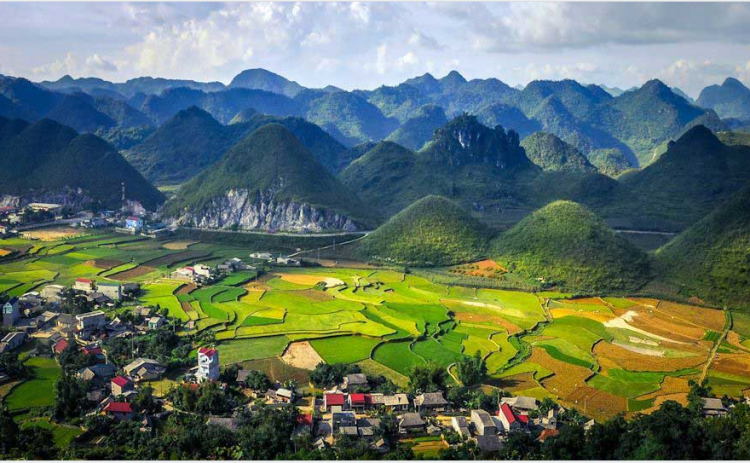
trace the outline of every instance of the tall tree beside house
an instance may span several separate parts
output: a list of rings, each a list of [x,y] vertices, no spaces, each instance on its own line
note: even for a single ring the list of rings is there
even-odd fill
[[[473,386],[481,383],[487,377],[487,368],[486,363],[480,352],[477,350],[473,356],[462,356],[456,364],[456,373],[459,380],[466,386]]]
[[[409,380],[408,385],[409,390],[413,393],[418,393],[439,392],[445,390],[446,376],[446,372],[444,368],[432,362],[426,365],[415,365],[411,370],[408,375]]]

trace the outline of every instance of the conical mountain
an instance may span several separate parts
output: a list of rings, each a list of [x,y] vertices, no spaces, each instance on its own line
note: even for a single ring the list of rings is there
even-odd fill
[[[485,254],[490,236],[489,230],[452,201],[438,196],[427,196],[397,214],[360,242],[360,252],[363,258],[408,265],[421,266],[448,265],[476,260]]]
[[[571,145],[561,140],[555,135],[544,132],[537,132],[522,140],[521,145],[525,150],[527,157],[536,164],[546,171],[591,172],[596,172],[596,169],[581,152]]]
[[[95,201],[106,207],[115,208],[121,207],[121,183],[125,183],[127,199],[140,202],[144,207],[153,210],[164,200],[164,196],[145,179],[110,145],[98,137],[88,134],[79,135],[75,130],[48,119],[43,119],[33,124],[0,118],[0,194],[19,196],[26,201],[65,203],[74,207],[84,207]]]
[[[261,68],[256,68],[243,71],[239,74],[235,76],[229,85],[230,88],[242,88],[262,90],[285,95],[292,98],[304,88],[296,82],[288,80],[282,76]]]
[[[625,207],[632,206],[632,214],[648,217],[652,222],[667,220],[671,223],[664,223],[665,227],[680,230],[694,223],[714,209],[717,204],[725,200],[750,182],[750,146],[729,146],[722,144],[712,132],[703,126],[697,126],[691,129],[675,142],[669,144],[668,150],[655,162],[644,169],[622,178],[622,183],[631,191],[636,201],[626,201]]]
[[[714,85],[704,88],[701,92],[697,102],[699,106],[712,109],[723,118],[734,118],[747,121],[750,120],[750,90],[741,82],[734,78],[728,78],[720,85]]]
[[[679,235],[662,248],[656,252],[656,258],[658,274],[669,283],[679,287],[684,296],[696,296],[711,304],[746,310],[750,309],[750,186],[739,192],[708,215]]]
[[[207,112],[194,106],[176,114],[141,143],[124,153],[127,159],[146,177],[157,184],[179,184],[193,177],[206,167],[216,162],[232,144],[238,141],[238,137],[228,131]]]
[[[302,231],[345,230],[354,231],[374,226],[374,214],[318,163],[313,156],[291,132],[280,124],[271,123],[258,129],[235,145],[217,162],[181,188],[179,192],[165,207],[166,214],[185,224],[202,227]]]
[[[609,290],[632,290],[644,284],[649,276],[649,265],[646,255],[618,235],[590,210],[576,203],[568,201],[556,201],[528,216],[493,241],[491,254],[496,261],[513,272],[530,279],[543,279],[546,283],[559,286],[569,291],[594,292]]]
[[[418,150],[424,146],[432,137],[436,129],[443,126],[448,122],[444,110],[438,106],[432,105],[426,105],[419,108],[414,116],[407,120],[397,129],[388,136],[387,140],[392,141],[412,150]]]

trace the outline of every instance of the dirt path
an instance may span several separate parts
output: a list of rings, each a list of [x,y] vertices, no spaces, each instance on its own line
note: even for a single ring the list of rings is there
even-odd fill
[[[725,310],[725,316],[726,320],[724,328],[721,335],[712,348],[706,363],[702,371],[699,382],[701,382],[706,378],[709,368],[716,356],[716,354],[720,346],[726,338],[728,334],[732,327],[732,318],[731,313],[727,310]]]

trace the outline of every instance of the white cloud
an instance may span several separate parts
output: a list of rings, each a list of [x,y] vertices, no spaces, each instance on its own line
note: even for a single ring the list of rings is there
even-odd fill
[[[117,72],[119,67],[112,61],[97,54],[90,55],[83,60],[78,59],[77,55],[72,52],[68,52],[64,58],[56,60],[51,63],[37,66],[31,70],[34,76],[39,79],[57,79],[65,75],[70,75],[74,77],[96,76],[101,77],[107,77]]]

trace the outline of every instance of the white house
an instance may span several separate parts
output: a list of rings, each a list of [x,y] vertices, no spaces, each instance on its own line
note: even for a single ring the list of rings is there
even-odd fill
[[[110,299],[114,301],[120,301],[122,298],[122,287],[119,283],[109,282],[102,282],[97,284],[97,291],[108,297]]]
[[[213,348],[200,348],[198,351],[198,369],[196,376],[200,381],[210,380],[214,381],[219,379],[220,372],[219,371],[219,351]]]
[[[13,297],[3,305],[3,322],[4,326],[9,327],[13,326],[18,319],[20,315],[19,308],[19,301],[18,297]]]
[[[96,311],[88,313],[75,316],[78,322],[78,327],[81,331],[94,330],[103,328],[106,323],[106,316],[104,312],[100,311]]]
[[[77,278],[73,285],[73,289],[77,291],[81,291],[87,293],[95,291],[94,281],[90,279],[86,278]]]
[[[484,435],[491,435],[496,434],[497,430],[494,422],[490,414],[484,410],[471,410],[471,422],[475,429],[476,434],[483,436]]]

